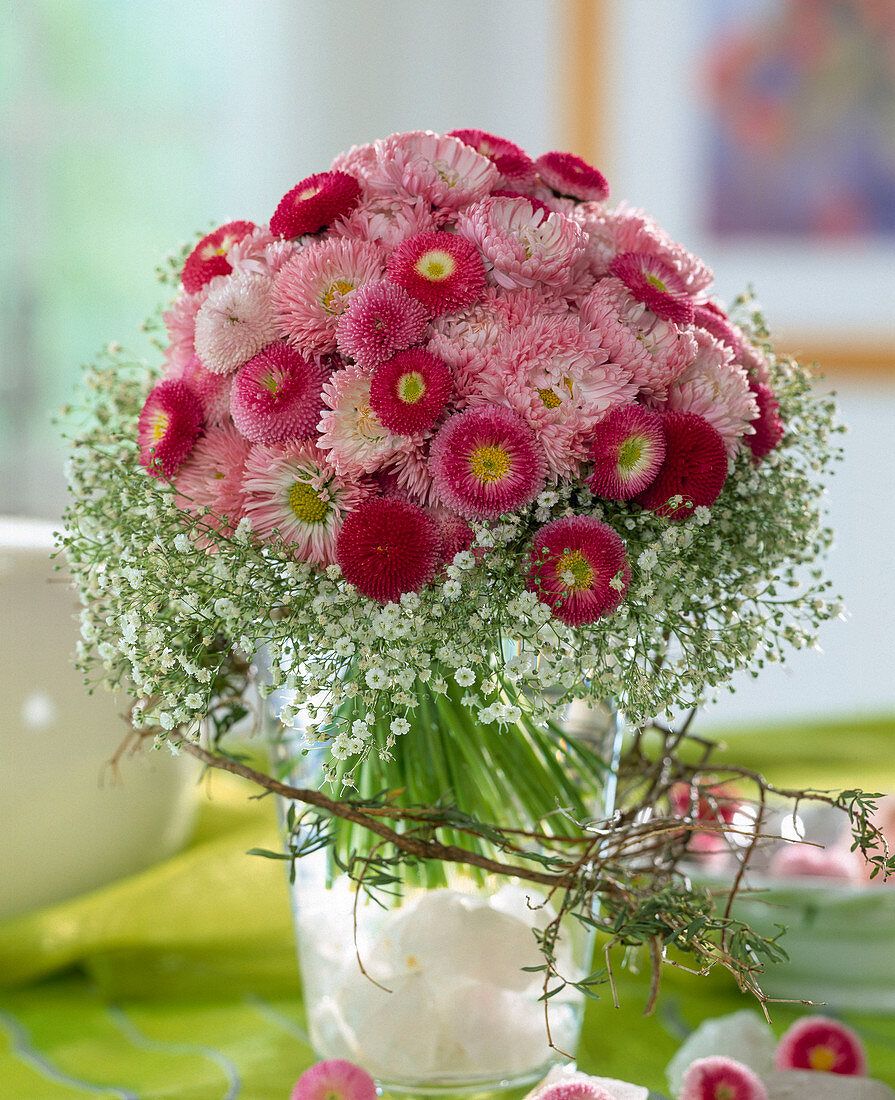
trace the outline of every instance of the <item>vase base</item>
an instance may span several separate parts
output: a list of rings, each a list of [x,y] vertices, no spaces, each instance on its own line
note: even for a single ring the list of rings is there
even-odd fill
[[[536,1084],[544,1079],[556,1062],[550,1061],[533,1070],[499,1079],[432,1083],[414,1082],[390,1082],[376,1079],[377,1089],[381,1100],[405,1100],[409,1097],[441,1098],[445,1100],[522,1100]]]

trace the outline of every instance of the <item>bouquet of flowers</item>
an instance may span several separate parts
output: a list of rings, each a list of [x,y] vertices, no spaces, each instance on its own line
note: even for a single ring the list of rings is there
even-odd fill
[[[802,576],[830,544],[820,508],[825,473],[836,456],[833,402],[813,395],[807,371],[769,345],[761,317],[746,298],[731,313],[711,295],[712,272],[641,210],[609,204],[605,177],[574,155],[553,152],[534,160],[512,142],[477,130],[402,133],[352,149],[287,192],[266,224],[229,221],[171,259],[161,276],[178,288],[159,325],[160,362],[146,367],[113,346],[86,379],[90,419],[75,440],[64,545],[84,597],[82,665],[91,680],[132,692],[134,727],[295,799],[288,821],[291,858],[328,846],[352,877],[389,883],[398,861],[426,868],[432,885],[453,862],[541,883],[553,893],[557,920],[569,912],[627,942],[673,943],[751,975],[766,944],[730,946],[730,924],[673,875],[688,829],[666,827],[671,785],[691,784],[695,807],[707,761],[685,764],[678,750],[687,729],[673,724],[743,670],[781,659],[786,647],[812,644],[817,626],[839,612],[819,571]],[[623,712],[633,731],[624,800],[613,821],[594,828],[595,796],[618,771],[617,760],[560,727],[571,703]],[[260,651],[285,738],[273,773],[249,765],[227,736],[249,707],[244,690]],[[326,788],[288,786],[282,779],[306,756],[321,760]],[[553,919],[539,931],[545,987],[558,976]]]

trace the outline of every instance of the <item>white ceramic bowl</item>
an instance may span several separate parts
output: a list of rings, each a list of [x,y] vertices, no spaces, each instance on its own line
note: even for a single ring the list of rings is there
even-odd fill
[[[170,855],[185,843],[192,829],[197,805],[195,763],[146,746],[138,754],[122,758],[117,777],[107,764],[127,733],[124,702],[103,691],[88,696],[72,660],[78,635],[78,598],[66,572],[56,572],[51,559],[54,525],[38,521],[0,518],[0,749],[0,835],[4,840],[0,879],[0,917],[10,917],[71,897],[142,869]]]

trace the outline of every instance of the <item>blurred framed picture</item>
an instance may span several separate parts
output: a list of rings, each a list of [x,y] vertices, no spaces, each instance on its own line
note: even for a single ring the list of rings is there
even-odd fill
[[[895,371],[895,5],[889,0],[571,0],[579,15],[578,36],[590,41],[594,101],[600,120],[591,129],[592,150],[614,182],[614,194],[646,209],[714,267],[718,295],[729,300],[754,280],[757,297],[785,346],[828,367]],[[576,56],[570,20],[569,57]]]

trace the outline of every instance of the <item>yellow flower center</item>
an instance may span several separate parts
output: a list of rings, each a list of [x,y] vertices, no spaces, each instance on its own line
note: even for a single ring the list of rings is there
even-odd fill
[[[347,304],[342,300],[355,289],[355,284],[345,277],[340,277],[332,282],[326,289],[322,297],[323,308],[330,313],[341,313]]]
[[[401,376],[398,382],[397,393],[400,400],[408,404],[414,404],[420,400],[425,391],[425,383],[421,373],[413,371]]]
[[[295,203],[308,200],[316,196],[322,190],[322,186],[309,186],[299,193],[294,200]]]
[[[829,1046],[819,1045],[814,1047],[810,1050],[808,1058],[811,1069],[817,1071],[830,1072],[835,1064],[836,1060],[836,1053]]]
[[[160,411],[156,413],[151,422],[150,437],[151,444],[157,444],[167,432],[170,425],[170,417],[166,412]]]
[[[561,398],[550,388],[538,389],[539,396],[545,406],[551,409],[561,406]]]
[[[439,282],[449,278],[453,275],[456,269],[456,263],[453,257],[449,252],[439,249],[434,249],[424,253],[419,257],[414,266],[415,271],[422,277],[432,282]]]
[[[320,524],[326,522],[331,510],[331,504],[321,499],[317,492],[308,484],[297,480],[292,486],[288,495],[288,503],[290,508],[299,521],[306,524]]]
[[[645,273],[646,280],[656,289],[663,293],[667,292],[667,287],[659,277],[651,273]]]
[[[277,376],[272,371],[259,377],[259,385],[268,391],[273,397],[279,397],[283,390],[283,380],[282,376]]]
[[[485,485],[503,479],[510,470],[511,462],[509,454],[503,449],[497,446],[486,445],[478,448],[471,453],[469,460],[469,468],[472,476]]]
[[[592,586],[595,575],[592,568],[580,550],[566,550],[558,561],[556,569],[557,574],[568,587],[576,591],[587,590]]]
[[[624,472],[629,472],[636,467],[641,462],[645,440],[641,437],[633,436],[626,440],[621,447],[619,451],[617,466]]]

